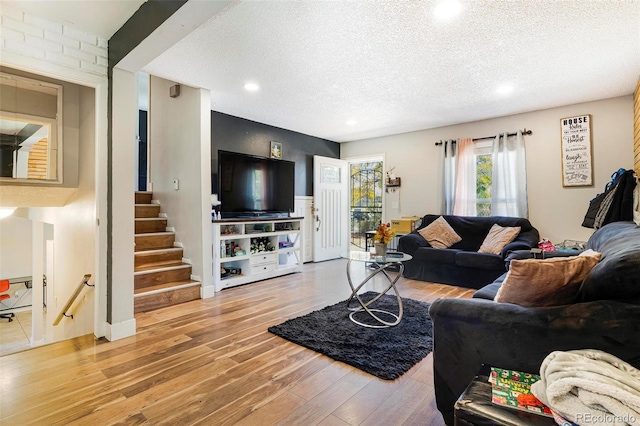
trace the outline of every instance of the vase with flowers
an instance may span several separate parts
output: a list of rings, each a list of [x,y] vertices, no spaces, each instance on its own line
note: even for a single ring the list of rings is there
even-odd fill
[[[390,223],[380,223],[377,228],[373,239],[375,251],[376,256],[386,256],[387,246],[392,239],[395,235],[395,231],[391,227]]]

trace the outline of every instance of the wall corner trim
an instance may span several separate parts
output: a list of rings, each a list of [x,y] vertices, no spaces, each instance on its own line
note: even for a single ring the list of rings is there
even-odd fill
[[[105,336],[109,341],[113,341],[121,339],[132,336],[136,334],[136,319],[131,319],[117,324],[105,323]]]

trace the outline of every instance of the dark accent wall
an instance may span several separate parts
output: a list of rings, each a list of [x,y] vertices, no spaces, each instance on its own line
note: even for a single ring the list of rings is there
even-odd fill
[[[313,196],[313,156],[318,155],[333,158],[340,158],[340,144],[332,141],[233,116],[218,112],[212,111],[211,115],[212,173],[217,175],[218,165],[218,150],[222,150],[269,157],[271,141],[281,142],[282,146],[282,160],[295,161],[295,195],[300,196]]]

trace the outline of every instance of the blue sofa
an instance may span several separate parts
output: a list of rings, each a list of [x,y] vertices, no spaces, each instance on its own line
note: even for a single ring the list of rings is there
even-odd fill
[[[498,303],[493,300],[505,277],[505,273],[494,282],[476,292],[471,299],[441,298],[432,303],[429,311],[433,322],[434,338],[434,381],[437,406],[448,425],[453,423],[454,403],[483,365],[492,366],[534,373],[538,372],[543,359],[551,352],[579,349],[598,349],[614,355],[640,369],[640,228],[632,222],[614,222],[603,227],[594,233],[585,247],[601,253],[603,257],[583,281],[574,303],[549,307],[525,307],[508,303]],[[506,260],[529,258],[533,256],[530,250],[512,252]],[[576,253],[545,253],[545,256],[564,256]]]
[[[399,237],[398,250],[413,256],[412,260],[405,263],[404,277],[423,281],[434,282],[478,289],[492,282],[506,272],[505,259],[511,251],[536,248],[539,241],[539,233],[526,218],[522,218],[495,216],[489,217],[471,217],[447,215],[442,216],[463,240],[446,249],[435,249],[417,232],[436,220],[440,215],[427,214],[423,218],[420,227],[409,234]],[[481,253],[477,252],[494,223],[504,227],[521,227],[520,233],[515,240],[505,246],[500,255]]]

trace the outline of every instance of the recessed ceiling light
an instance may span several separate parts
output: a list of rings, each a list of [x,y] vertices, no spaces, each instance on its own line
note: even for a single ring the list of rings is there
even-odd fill
[[[506,84],[508,85],[503,85],[497,88],[496,92],[501,95],[506,95],[512,92],[514,88],[512,85],[510,85]]]
[[[247,83],[244,85],[244,89],[248,91],[255,91],[259,90],[259,86],[257,84],[253,83]]]
[[[357,121],[356,121],[352,119],[350,120],[349,120],[345,123],[350,126],[357,124]]]
[[[460,13],[462,9],[462,5],[456,0],[444,0],[437,5],[434,10],[434,13],[437,18],[441,20],[446,21],[450,20],[456,16]]]

